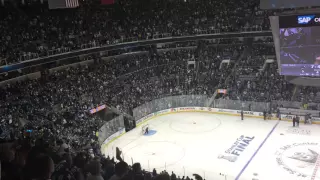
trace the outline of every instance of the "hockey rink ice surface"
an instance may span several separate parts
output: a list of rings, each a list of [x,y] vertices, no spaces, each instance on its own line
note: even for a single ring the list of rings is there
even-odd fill
[[[209,180],[228,180],[232,179],[251,180],[320,180],[320,170],[318,170],[320,163],[320,159],[318,156],[320,152],[320,126],[315,124],[311,125],[305,125],[301,122],[299,128],[292,127],[292,122],[272,120],[266,120],[255,118],[246,118],[242,122],[239,116],[234,116],[206,113],[186,112],[160,116],[152,119],[146,122],[154,132],[149,135],[142,135],[141,130],[141,126],[123,135],[111,143],[104,149],[104,153],[111,156],[115,156],[115,148],[118,147],[123,151],[123,158],[129,164],[140,162],[144,170],[151,170],[155,167],[158,172],[165,170],[168,172],[174,171],[178,176],[187,176],[191,177],[194,172]]]

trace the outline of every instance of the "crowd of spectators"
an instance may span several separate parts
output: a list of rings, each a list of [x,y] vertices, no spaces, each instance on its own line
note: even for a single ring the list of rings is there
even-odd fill
[[[55,134],[72,132],[73,136],[83,132],[78,129],[71,130],[75,125],[97,130],[101,126],[103,122],[95,120],[95,124],[87,120],[91,118],[87,112],[91,109],[106,102],[126,112],[130,109],[156,98],[168,95],[189,94],[212,94],[216,85],[223,80],[223,75],[228,68],[219,69],[222,58],[218,54],[234,53],[234,47],[230,47],[210,48],[200,57],[195,57],[196,48],[183,48],[172,51],[163,51],[155,55],[145,52],[112,58],[97,64],[88,64],[83,66],[71,67],[58,71],[53,71],[45,77],[27,81],[21,81],[14,84],[8,84],[1,88],[0,118],[2,127],[10,124],[14,128],[27,124],[37,127],[38,126],[54,126],[57,131],[62,124],[65,129],[61,129],[60,132],[51,132]],[[194,67],[187,67],[188,61],[196,60],[200,58],[204,59],[199,67],[199,71],[195,71]],[[91,128],[88,127],[88,121],[90,124]],[[201,78],[201,82],[197,80]]]
[[[106,102],[121,112],[128,112],[138,106],[157,98],[176,95],[206,95],[211,98],[217,88],[228,88],[229,94],[221,98],[256,101],[291,100],[294,93],[294,87],[278,75],[276,62],[266,62],[266,57],[275,55],[272,38],[258,38],[249,43],[240,38],[236,39],[206,40],[197,42],[180,43],[165,45],[156,51],[144,51],[111,57],[97,62],[73,66],[59,70],[53,70],[37,79],[22,81],[12,84],[7,84],[0,88],[0,138],[4,143],[0,143],[1,176],[3,180],[38,179],[98,180],[139,179],[171,180],[178,179],[192,179],[188,177],[177,177],[173,172],[170,176],[167,172],[145,172],[138,162],[130,166],[120,158],[121,151],[117,151],[118,157],[102,157],[95,132],[106,122],[102,119],[89,114],[89,110]],[[148,2],[135,0],[120,0],[112,7],[99,5],[92,1],[81,1],[80,8],[64,10],[49,10],[47,4],[36,1],[25,0],[23,5],[6,2],[0,9],[0,31],[2,35],[0,39],[0,65],[11,64],[36,58],[87,48],[130,41],[155,38],[224,32],[270,30],[268,17],[272,12],[258,10],[257,0],[223,1],[199,1],[181,0],[167,1],[157,0]],[[317,89],[309,89],[302,92],[317,94]],[[300,94],[297,99],[306,99],[305,94]],[[195,174],[195,179],[200,180],[199,176]]]
[[[253,42],[253,46],[248,54],[245,58],[239,60],[238,65],[236,71],[232,77],[230,85],[232,87],[229,87],[232,91],[228,97],[232,99],[237,99],[247,101],[257,101],[261,102],[274,100],[285,101],[290,101],[293,95],[294,85],[287,82],[284,77],[279,75],[277,71],[277,66],[276,61],[272,62],[268,62],[266,60],[268,56],[274,56],[275,53],[273,44],[263,43],[258,43],[262,40],[258,40],[257,42]]]
[[[122,179],[127,180],[133,179],[140,180],[190,180],[193,178],[185,177],[179,177],[172,172],[170,175],[165,171],[158,173],[155,169],[151,172],[147,172],[141,167],[140,163],[136,163],[129,165],[120,157],[122,153],[118,148],[116,157],[111,158],[103,156],[94,150],[92,151],[75,151],[64,142],[60,140],[54,141],[47,141],[41,138],[36,140],[29,138],[25,138],[24,140],[17,142],[6,142],[0,144],[1,172],[1,179],[6,180],[50,180],[101,180],[105,179],[116,180]],[[199,180],[200,175],[194,174],[194,175]]]
[[[10,64],[36,58],[70,51],[78,49],[88,48],[102,45],[118,43],[128,41],[175,36],[237,31],[251,31],[250,21],[258,4],[255,0],[245,1],[200,1],[162,1],[158,0],[154,2],[119,0],[113,8],[96,4],[97,1],[81,1],[80,7],[75,9],[59,10],[49,10],[46,3],[42,4],[38,1],[33,1],[25,0],[25,4],[22,5],[6,2],[2,8],[0,5],[0,31],[2,35],[0,39],[1,46],[0,53],[0,59],[3,64]]]
[[[166,96],[189,94],[212,95],[217,87],[222,87],[234,66],[234,62],[222,63],[226,59],[233,61],[239,59],[244,48],[240,41],[234,39],[235,43],[222,42],[214,47],[209,41],[200,48],[196,46],[159,50],[157,54],[146,52],[134,53],[111,58],[101,62],[82,65],[65,69],[54,71],[42,78],[28,81],[22,81],[15,84],[8,84],[2,88],[0,108],[1,113],[1,134],[3,139],[21,138],[26,136],[27,130],[32,129],[40,136],[49,139],[53,142],[58,141],[60,145],[64,144],[73,149],[88,147],[94,147],[97,138],[91,133],[96,131],[105,123],[103,120],[89,114],[88,110],[104,102],[108,102],[122,111],[127,112],[131,109],[152,100]],[[259,74],[260,78],[273,77],[265,80],[255,86],[262,92],[263,82],[270,81],[279,82],[280,89],[283,81],[276,74],[274,64],[266,68],[265,75]],[[251,56],[257,58],[263,58],[256,53],[253,49]],[[239,63],[241,67],[252,65],[244,61]],[[191,61],[198,62],[196,67],[190,66]],[[244,89],[240,94],[246,91],[256,92],[251,89]],[[260,60],[258,65],[263,66],[264,60]],[[245,93],[241,98],[248,98]],[[282,90],[276,88],[276,93]],[[270,76],[269,72],[275,74]],[[53,147],[58,146],[51,143]]]
[[[60,145],[66,144],[73,149],[93,146],[96,139],[92,133],[100,128],[104,122],[95,116],[89,115],[88,110],[104,102],[108,102],[122,111],[127,111],[153,99],[165,96],[184,94],[212,94],[216,86],[221,81],[216,77],[223,77],[228,68],[226,67],[219,69],[222,60],[222,56],[233,57],[237,58],[241,54],[234,49],[238,46],[232,46],[225,44],[220,47],[206,47],[202,56],[197,56],[196,47],[160,51],[155,55],[145,52],[112,58],[97,64],[90,64],[74,67],[52,72],[44,78],[19,82],[15,84],[8,84],[1,89],[1,101],[0,105],[1,117],[1,131],[2,139],[19,139],[28,137],[28,130],[32,129],[36,135],[54,142],[58,140]],[[196,68],[188,66],[188,62],[194,60],[203,62],[198,71]],[[200,82],[198,75],[204,77]],[[45,156],[41,154],[41,158],[50,158]],[[54,147],[58,145],[53,144],[49,145]]]

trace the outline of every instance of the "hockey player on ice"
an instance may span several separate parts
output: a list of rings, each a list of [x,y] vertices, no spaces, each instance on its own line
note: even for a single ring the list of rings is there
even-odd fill
[[[149,133],[149,128],[147,127],[146,127],[144,135],[145,133],[145,135]]]

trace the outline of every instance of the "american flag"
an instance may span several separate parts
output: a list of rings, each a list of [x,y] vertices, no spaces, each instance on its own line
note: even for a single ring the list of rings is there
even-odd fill
[[[79,6],[79,0],[48,0],[49,4],[49,9],[54,9],[69,8],[75,8]]]
[[[78,0],[65,0],[66,2],[66,7],[69,8],[74,8],[79,6],[79,4]]]

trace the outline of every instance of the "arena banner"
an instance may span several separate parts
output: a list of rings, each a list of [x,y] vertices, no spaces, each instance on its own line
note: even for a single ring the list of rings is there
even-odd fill
[[[194,107],[182,107],[177,109],[179,110],[177,111],[188,111],[186,112],[190,111],[194,111],[198,108]]]
[[[311,114],[311,116],[316,117],[318,117],[320,112],[316,110],[308,110],[300,109],[284,108],[279,108],[281,114],[297,115],[302,116],[306,115],[307,114]]]
[[[176,112],[178,110],[175,108],[171,108],[170,111],[172,112]]]
[[[236,113],[236,110],[226,109],[225,109],[217,109],[217,112],[229,113],[233,113],[231,114]]]
[[[98,112],[106,108],[107,107],[104,103],[103,105],[97,107],[90,110],[89,111],[90,114],[93,114]]]
[[[320,118],[316,117],[312,117],[312,121],[316,121],[320,122]]]
[[[208,108],[203,107],[199,107],[198,111],[209,111]]]
[[[281,119],[284,120],[290,120],[288,121],[292,120],[294,120],[292,119],[296,116],[295,115],[285,114],[281,114]],[[305,120],[305,116],[300,116],[299,115],[300,121],[304,121]]]
[[[281,119],[284,120],[290,121],[294,119],[293,118],[297,115],[287,114],[281,114]],[[320,118],[316,117],[313,117],[311,118],[312,122],[320,122]],[[300,121],[304,121],[305,120],[305,116],[303,115],[299,115]],[[276,114],[274,114],[274,117],[276,117]]]
[[[281,114],[281,119],[288,120],[292,120],[294,116],[292,115]]]
[[[165,109],[167,110],[162,110],[154,113],[154,116],[161,115],[165,114],[170,112],[169,109]]]
[[[243,111],[244,116],[245,115],[254,116],[256,115],[254,112],[250,111]],[[241,114],[241,111],[239,110],[237,110],[237,114]]]
[[[301,27],[320,26],[320,14],[312,14],[312,13],[310,14],[291,15],[281,16],[279,18],[279,27],[282,28],[288,28]]]

